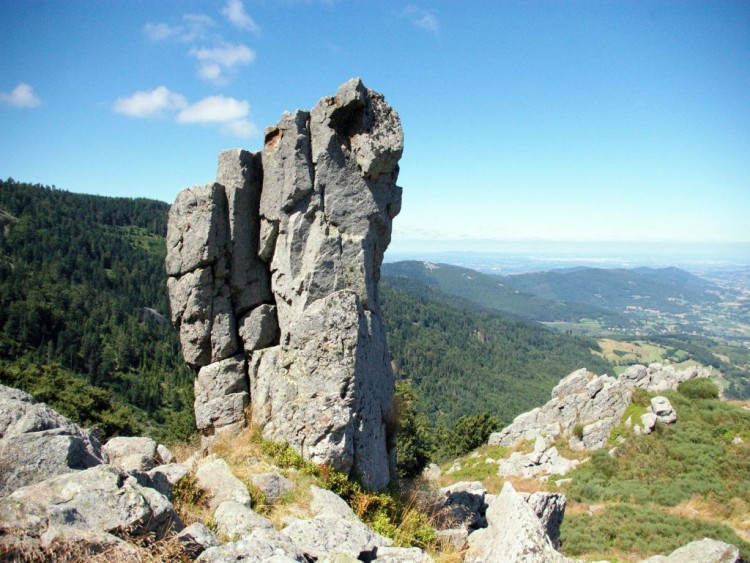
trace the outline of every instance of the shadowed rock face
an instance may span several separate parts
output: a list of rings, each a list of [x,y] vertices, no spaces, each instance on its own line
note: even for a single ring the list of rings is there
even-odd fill
[[[378,284],[383,256],[390,241],[392,220],[400,211],[401,189],[396,184],[404,137],[398,116],[381,95],[366,88],[358,78],[341,85],[335,96],[323,98],[312,110],[284,114],[277,126],[266,128],[263,154],[231,149],[220,154],[216,184],[188,188],[179,194],[169,213],[166,266],[173,322],[178,327],[185,361],[196,370],[196,411],[198,427],[205,437],[244,426],[247,406],[266,437],[290,443],[306,457],[359,477],[371,488],[382,488],[389,482],[394,462],[386,426],[392,404],[393,378],[378,299]]]

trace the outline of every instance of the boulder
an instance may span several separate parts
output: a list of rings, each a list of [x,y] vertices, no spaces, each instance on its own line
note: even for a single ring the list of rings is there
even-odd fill
[[[185,528],[176,536],[182,545],[185,555],[192,560],[198,557],[202,552],[211,547],[221,545],[214,533],[202,523],[196,522]]]
[[[559,563],[571,561],[556,551],[551,541],[545,532],[541,522],[530,505],[515,491],[510,483],[506,482],[500,494],[489,505],[487,512],[488,527],[477,531],[469,536],[469,549],[464,559],[465,562],[478,563]]]
[[[666,397],[660,396],[656,396],[651,399],[651,408],[658,421],[664,424],[671,424],[677,421],[677,415],[670,402]]]
[[[197,485],[208,492],[210,496],[209,505],[215,511],[224,501],[233,501],[249,507],[251,503],[251,498],[246,486],[238,479],[234,475],[224,460],[215,456],[209,456],[198,465],[195,475]]]
[[[103,450],[107,458],[109,464],[114,465],[129,473],[138,471],[141,472],[149,471],[158,465],[160,461],[160,457],[157,451],[157,444],[153,439],[145,437],[116,437],[111,439],[104,445]]]
[[[189,472],[188,468],[184,465],[180,464],[170,463],[171,464],[160,465],[149,471],[145,475],[145,479],[141,480],[139,475],[139,482],[144,485],[154,489],[171,500],[172,498],[172,490]]]
[[[225,501],[220,504],[214,513],[214,520],[216,523],[218,533],[231,539],[231,541],[235,541],[249,534],[254,530],[258,528],[273,529],[271,521],[266,518],[261,516],[245,505],[234,501]]]
[[[431,563],[434,559],[420,549],[415,547],[411,548],[399,547],[379,547],[376,552],[376,557],[375,561],[379,563]]]
[[[17,533],[21,530],[24,535],[37,538],[52,531],[67,533],[68,529],[79,530],[91,530],[110,533],[140,533],[153,532],[160,535],[170,528],[179,530],[179,522],[169,501],[155,490],[140,486],[135,479],[113,465],[102,465],[78,472],[60,475],[17,490],[0,502],[0,533]]]
[[[390,546],[392,541],[376,533],[362,522],[330,516],[318,516],[308,520],[298,520],[291,523],[282,530],[282,534],[286,537],[305,554],[316,559],[335,552],[344,553],[356,558],[364,558],[374,559],[377,553],[378,548]]]
[[[265,495],[266,499],[269,503],[275,502],[278,498],[294,489],[294,484],[289,480],[277,473],[262,473],[260,474],[254,474],[249,477],[249,481]]]
[[[642,561],[641,563],[692,563],[696,562],[705,563],[739,563],[744,561],[740,556],[739,549],[732,545],[721,541],[705,538],[701,540],[694,541],[674,551],[668,556],[660,555],[654,556]]]
[[[19,488],[59,475],[92,467],[104,462],[100,443],[90,431],[81,428],[43,403],[38,403],[30,394],[0,384],[0,498]]]
[[[313,485],[310,489],[312,496],[310,507],[315,516],[319,516],[339,518],[352,521],[359,521],[359,519],[349,505],[340,497],[331,491],[317,487]]]
[[[439,529],[463,528],[472,529],[480,527],[483,523],[486,490],[480,481],[460,482],[440,489],[432,496],[430,511],[434,514],[434,525]]]
[[[249,563],[288,563],[292,562],[305,563],[309,561],[305,554],[286,537],[272,529],[262,528],[253,530],[250,534],[237,541],[206,549],[198,558],[198,562],[225,563],[234,563],[238,561]]]

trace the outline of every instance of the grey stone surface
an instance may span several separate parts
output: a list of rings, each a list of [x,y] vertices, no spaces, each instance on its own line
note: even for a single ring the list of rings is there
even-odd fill
[[[564,494],[539,491],[535,493],[519,493],[527,502],[541,522],[544,530],[555,548],[559,550],[560,542],[560,527],[563,521],[567,500]]]
[[[380,563],[431,563],[434,559],[420,549],[415,547],[411,548],[399,547],[379,547],[376,552],[376,561]]]
[[[694,541],[676,550],[667,556],[662,555],[654,556],[642,561],[642,563],[739,563],[742,561],[739,550],[737,547],[727,543],[705,537],[703,540]]]
[[[58,475],[95,466],[103,462],[101,446],[95,436],[89,431],[81,428],[43,403],[38,403],[29,394],[0,384],[0,498],[21,487]]]
[[[141,471],[142,472],[149,471],[158,465],[160,458],[157,451],[157,444],[153,439],[145,437],[116,437],[111,439],[103,446],[103,450],[107,458],[108,463],[116,466],[127,472]]]
[[[200,462],[196,470],[195,476],[197,484],[200,488],[207,490],[210,495],[209,506],[216,511],[220,504],[226,501],[234,501],[249,507],[251,503],[251,498],[246,486],[233,474],[225,461],[214,456],[209,456]]]
[[[310,507],[314,514],[318,516],[334,517],[354,521],[359,521],[359,519],[349,505],[340,497],[331,491],[314,486],[310,488],[312,496]]]
[[[255,350],[265,348],[278,343],[278,334],[279,330],[276,314],[276,308],[272,305],[264,304],[255,308],[241,319],[239,323],[239,333],[246,354],[250,354]]]
[[[677,421],[677,415],[670,402],[666,397],[660,396],[656,396],[651,399],[651,408],[658,421],[664,424],[671,424]]]
[[[282,530],[282,534],[288,538],[303,552],[311,557],[318,558],[330,553],[339,552],[359,557],[368,552],[375,554],[377,548],[390,546],[392,541],[376,533],[362,522],[329,516],[319,516],[308,520],[298,520],[291,523]]]
[[[288,563],[292,562],[309,563],[304,553],[285,536],[271,529],[256,529],[238,541],[206,549],[196,560],[200,562],[223,563],[233,563],[240,561],[247,563]]]
[[[506,482],[500,495],[493,499],[487,510],[488,527],[477,531],[469,536],[469,549],[464,559],[465,562],[478,563],[559,563],[571,561],[557,552],[544,530],[542,524],[532,508],[513,488],[511,484]]]
[[[211,547],[219,546],[220,543],[215,534],[202,523],[196,522],[185,528],[176,536],[183,546],[183,550],[187,557],[192,560],[198,557],[202,552]]]
[[[172,498],[172,491],[175,485],[186,476],[189,472],[188,468],[181,464],[171,463],[157,466],[146,473],[147,480],[144,485],[154,489],[171,500]]]
[[[261,516],[245,505],[234,501],[224,501],[218,507],[214,513],[214,519],[217,525],[217,530],[220,535],[224,535],[232,541],[236,541],[249,534],[257,528],[273,529],[271,521],[266,518]]]
[[[579,465],[579,460],[571,460],[561,456],[555,446],[549,447],[546,442],[540,435],[536,437],[534,450],[526,454],[514,451],[508,458],[499,460],[498,476],[518,476],[526,478],[534,478],[541,475],[564,475]]]
[[[399,159],[403,150],[403,134],[398,116],[381,95],[366,88],[358,78],[340,87],[335,96],[324,98],[311,110],[284,114],[278,125],[267,129],[262,155],[236,149],[220,154],[216,184],[183,190],[169,212],[166,267],[173,322],[178,327],[185,361],[201,371],[242,351],[253,366],[249,376],[254,417],[266,437],[286,441],[309,458],[355,476],[369,488],[382,489],[395,474],[395,456],[385,431],[391,412],[394,380],[377,296],[382,258],[390,241],[392,221],[401,208],[401,188],[396,185]],[[204,437],[211,437],[221,428],[230,431],[242,425],[239,415],[246,398],[244,390],[196,397],[196,419]]]
[[[270,472],[272,473],[263,473],[251,475],[248,480],[263,493],[269,503],[275,502],[278,498],[294,489],[294,483],[278,473]]]
[[[68,529],[142,533],[151,531],[160,534],[170,526],[174,528],[177,522],[171,503],[162,495],[152,489],[140,486],[133,477],[110,465],[101,465],[79,472],[61,475],[16,490],[0,502],[0,521],[5,529],[23,530],[30,537],[37,537],[52,530],[64,531]]]
[[[245,421],[245,410],[249,402],[249,389],[247,377],[247,363],[244,355],[240,354],[202,367],[198,372],[195,382],[195,397],[194,404],[196,423],[197,428],[206,434],[210,434],[230,429],[243,428]]]
[[[446,487],[437,490],[430,497],[429,502],[434,524],[437,529],[445,529],[460,528],[471,529],[480,527],[483,523],[486,490],[480,481],[458,482]]]

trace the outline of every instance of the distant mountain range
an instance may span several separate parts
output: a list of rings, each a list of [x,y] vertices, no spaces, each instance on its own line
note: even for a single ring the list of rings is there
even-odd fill
[[[629,327],[633,322],[623,314],[630,306],[673,313],[687,311],[690,304],[716,304],[719,300],[719,288],[712,283],[677,268],[604,269],[579,267],[508,276],[491,275],[451,265],[416,261],[404,261],[385,264],[383,270],[387,276],[412,278],[447,293],[470,301],[487,309],[516,315],[523,319],[544,322],[578,322],[584,319],[596,319],[606,326]]]

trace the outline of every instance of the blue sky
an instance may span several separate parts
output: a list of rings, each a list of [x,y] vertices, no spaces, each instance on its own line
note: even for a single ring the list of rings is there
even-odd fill
[[[499,249],[509,240],[750,242],[750,1],[433,2],[245,0],[165,1],[0,0],[0,177],[52,185],[72,191],[173,201],[180,188],[213,180],[219,150],[236,146],[259,151],[264,127],[275,124],[283,111],[310,107],[352,76],[361,76],[367,86],[383,93],[402,118],[406,139],[399,183],[404,187],[403,213],[394,222],[394,246],[403,250],[410,245]]]

